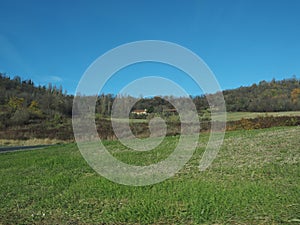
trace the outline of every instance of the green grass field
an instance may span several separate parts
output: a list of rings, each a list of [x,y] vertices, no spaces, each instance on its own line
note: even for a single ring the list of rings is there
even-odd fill
[[[277,117],[278,116],[300,116],[300,111],[287,111],[283,112],[227,112],[227,121],[234,121],[241,120],[243,117],[244,119],[260,117],[271,116]],[[130,119],[130,122],[135,123],[143,123],[149,121],[146,119]],[[125,121],[127,122],[127,119],[113,119],[120,122]],[[217,121],[218,119],[218,115],[215,117]]]
[[[280,116],[300,116],[300,111],[287,111],[285,112],[266,112],[268,113],[260,112],[227,112],[227,121],[235,121],[239,120],[243,118],[245,119],[252,118],[268,116],[275,116],[273,117]],[[218,119],[218,117],[215,118]]]
[[[262,130],[240,131],[227,132],[223,145],[216,159],[208,170],[199,173],[197,166],[205,147],[209,134],[201,134],[199,145],[193,157],[185,167],[175,176],[159,184],[142,187],[123,186],[109,181],[94,172],[85,162],[75,144],[68,144],[39,150],[5,153],[0,154],[0,224],[300,224],[300,169],[299,165],[300,153],[300,127],[282,127]],[[168,156],[177,142],[178,137],[167,137],[156,150],[145,153],[135,153],[123,147],[116,141],[105,141],[105,144],[114,156],[124,161],[139,164],[147,164],[156,162]]]

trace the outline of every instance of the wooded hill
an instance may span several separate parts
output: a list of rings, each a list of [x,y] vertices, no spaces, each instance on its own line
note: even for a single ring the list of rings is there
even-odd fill
[[[293,111],[300,110],[300,80],[295,77],[294,78],[277,81],[274,79],[270,82],[262,81],[249,87],[242,87],[232,90],[225,90],[223,93],[226,101],[227,111],[237,112],[238,111],[261,112]]]
[[[44,86],[35,86],[32,80],[23,80],[17,76],[12,79],[0,73],[0,128],[2,127],[24,125],[31,123],[39,123],[44,120],[59,119],[62,117],[71,117],[72,113],[72,108],[73,96],[63,93],[62,88],[58,88],[50,84],[47,88]]]
[[[62,86],[58,88],[50,84],[47,86],[37,86],[30,80],[23,80],[17,76],[13,78],[0,73],[0,128],[15,126],[20,126],[33,123],[40,123],[44,121],[52,122],[57,124],[61,123],[63,119],[71,118],[72,110],[73,96],[63,92]],[[235,112],[239,111],[260,112],[293,111],[300,110],[300,80],[295,77],[278,81],[274,80],[269,82],[263,81],[248,87],[241,87],[236,89],[223,91],[224,96],[226,103],[227,111]],[[139,100],[132,109],[146,109],[148,113],[154,113],[158,114],[166,112],[174,107],[169,102],[160,97],[156,97]],[[96,113],[102,117],[110,116],[112,105],[116,96],[111,94],[103,94],[99,96],[96,106]],[[209,106],[204,95],[192,97],[197,109],[200,114],[209,109]],[[133,98],[127,96],[126,98]]]

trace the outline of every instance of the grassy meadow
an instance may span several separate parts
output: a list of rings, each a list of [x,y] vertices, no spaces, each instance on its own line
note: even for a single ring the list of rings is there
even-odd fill
[[[204,172],[200,172],[197,167],[208,140],[208,134],[201,134],[198,146],[192,158],[179,173],[175,176],[161,183],[143,187],[133,187],[116,184],[102,177],[93,171],[82,157],[75,144],[64,144],[37,150],[5,153],[0,154],[0,224],[300,224],[300,169],[299,165],[300,153],[300,126],[296,127],[282,127],[265,129],[232,131],[226,133],[223,146],[213,164]],[[134,164],[149,164],[162,160],[170,154],[178,141],[178,137],[166,137],[157,149],[144,153],[135,153],[124,147],[117,141],[103,141],[113,155],[123,161]]]
[[[286,116],[300,116],[300,111],[286,111],[282,112],[227,112],[227,121],[235,121],[243,119],[249,119],[258,117],[275,116],[273,117]],[[218,119],[218,116],[215,116],[216,120]]]

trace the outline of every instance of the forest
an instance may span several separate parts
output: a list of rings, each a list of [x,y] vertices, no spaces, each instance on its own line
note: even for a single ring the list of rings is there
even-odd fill
[[[38,134],[41,129],[50,130],[57,136],[60,132],[63,137],[65,132],[72,133],[71,122],[73,102],[74,96],[66,93],[61,86],[57,87],[49,82],[48,86],[36,86],[32,80],[23,80],[19,75],[12,78],[0,72],[0,134],[3,130],[7,136],[10,130],[18,130],[27,128],[33,130]],[[296,111],[300,111],[300,80],[295,76],[291,78],[282,80],[262,81],[247,87],[240,87],[235,89],[223,91],[226,104],[227,112],[267,112]],[[137,102],[133,106],[132,111],[139,109],[146,110],[147,114],[142,115],[130,114],[132,118],[143,119],[156,115],[168,117],[173,114],[173,105],[169,103],[166,99],[175,97],[169,96],[166,98],[159,96],[148,98],[135,99],[129,96],[120,96],[122,98]],[[97,99],[95,110],[98,119],[110,118],[113,103],[117,96],[110,94],[100,94]],[[200,116],[207,114],[211,110],[205,97],[210,97],[215,94],[191,96],[194,103]],[[59,132],[54,131],[59,129]]]

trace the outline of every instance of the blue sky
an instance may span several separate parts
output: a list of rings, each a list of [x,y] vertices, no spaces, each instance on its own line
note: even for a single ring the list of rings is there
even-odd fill
[[[219,0],[196,1],[172,0],[126,0],[85,0],[0,0],[0,72],[5,72],[12,77],[18,75],[25,79],[31,78],[36,84],[46,84],[50,82],[58,86],[62,85],[69,93],[73,94],[82,75],[92,62],[107,51],[118,46],[129,42],[143,40],[162,40],[176,43],[190,49],[201,57],[214,73],[222,89],[229,89],[252,84],[264,80],[289,78],[295,75],[300,78],[300,1],[296,0],[250,0]],[[149,66],[125,69],[108,83],[103,91],[115,93],[139,74],[145,74],[149,69]],[[200,92],[193,83],[175,71],[154,65],[151,69],[153,75],[164,73],[172,73],[190,94],[195,95]]]

